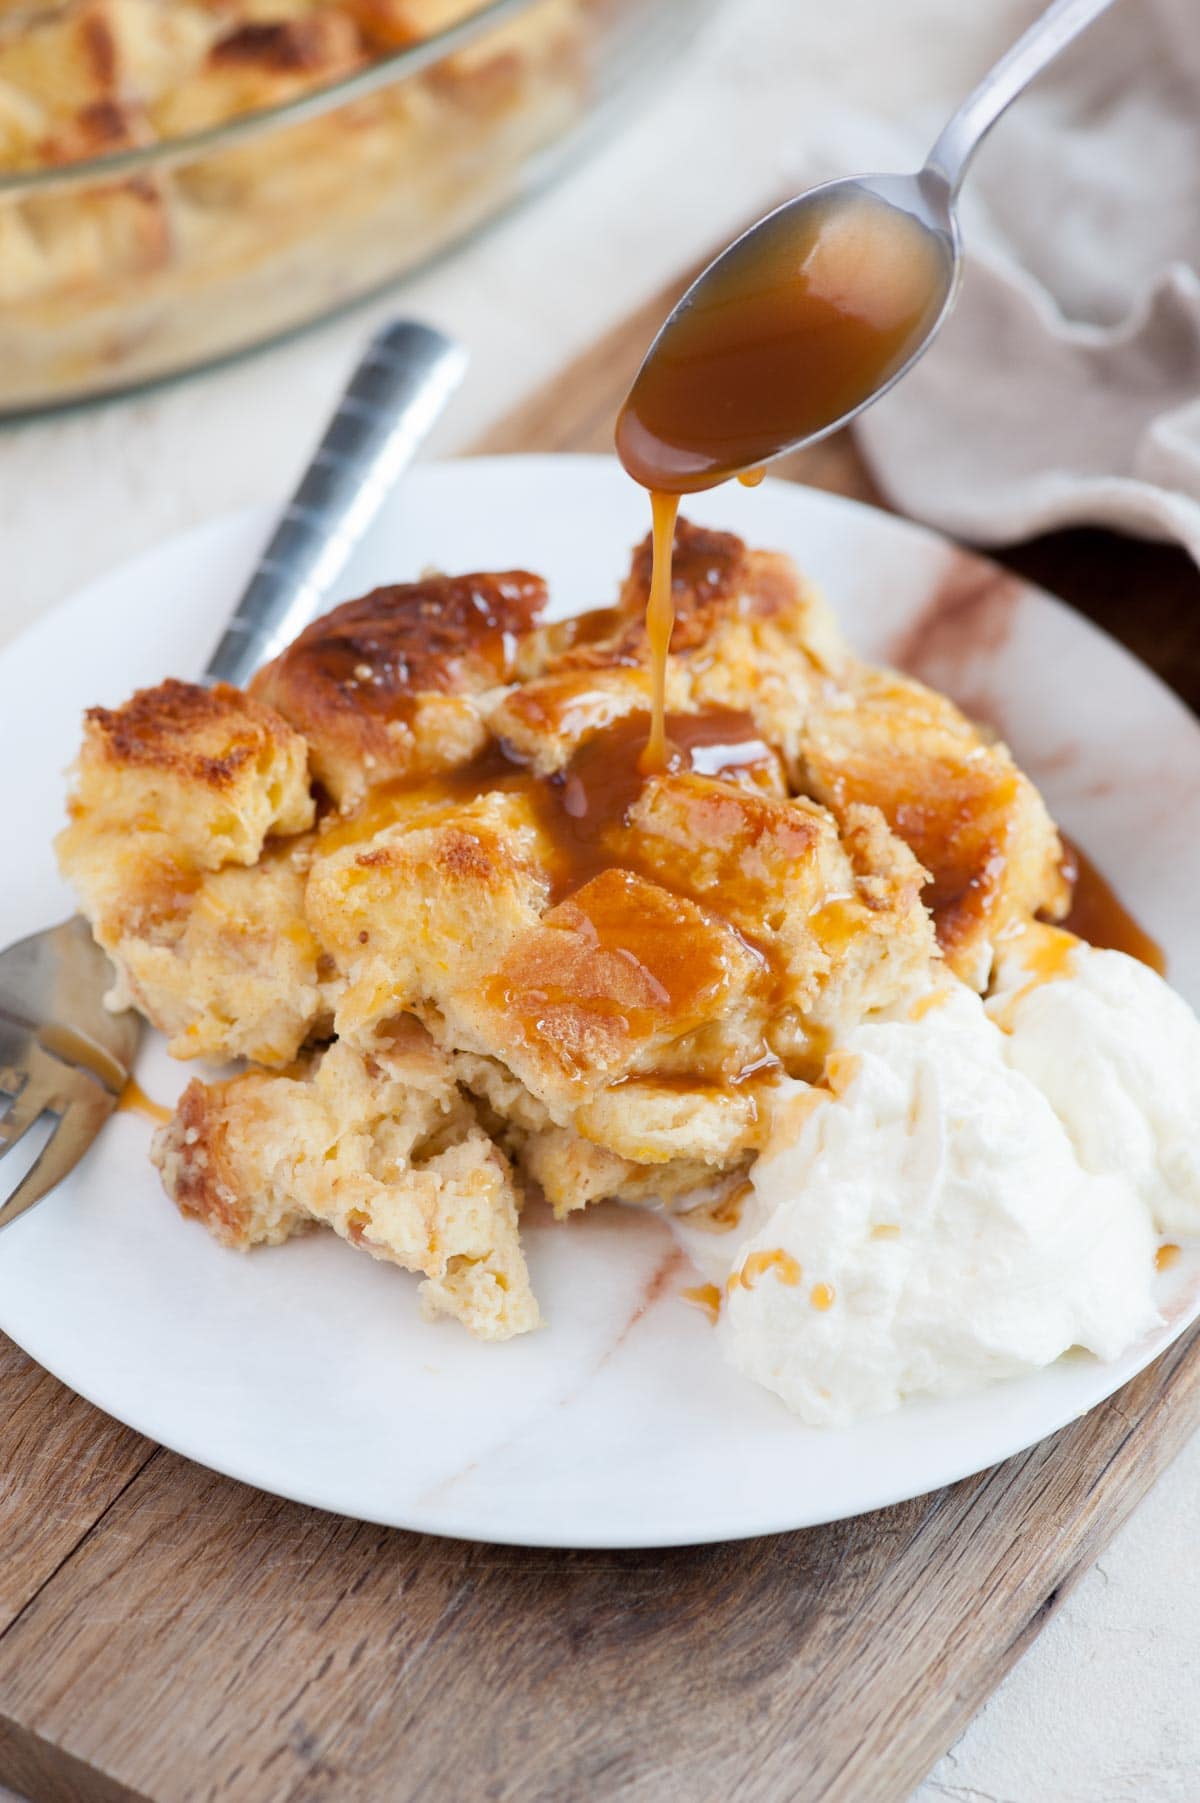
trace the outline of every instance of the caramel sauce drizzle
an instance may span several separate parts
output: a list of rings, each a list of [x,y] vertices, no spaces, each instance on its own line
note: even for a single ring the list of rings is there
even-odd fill
[[[646,615],[651,681],[651,720],[649,734],[639,767],[643,774],[658,773],[667,767],[669,756],[665,725],[665,696],[667,663],[674,620],[674,608],[672,586],[674,536],[680,501],[679,495],[656,490],[651,493],[652,521],[652,577]]]
[[[753,1289],[759,1277],[771,1271],[780,1283],[793,1287],[799,1284],[803,1275],[802,1268],[796,1259],[782,1247],[769,1250],[757,1251],[749,1254],[739,1271],[732,1272],[727,1280],[727,1290],[731,1292],[739,1286],[748,1290]]]
[[[714,1324],[718,1320],[722,1298],[720,1290],[715,1284],[707,1283],[698,1286],[685,1288],[682,1292],[684,1299],[703,1310]]]
[[[124,1085],[116,1106],[116,1112],[135,1113],[159,1125],[164,1125],[172,1119],[172,1110],[149,1097],[134,1078],[130,1077]]]

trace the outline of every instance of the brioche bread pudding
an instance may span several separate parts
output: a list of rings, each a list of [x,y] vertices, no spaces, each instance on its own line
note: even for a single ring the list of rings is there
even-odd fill
[[[864,663],[849,650],[829,609],[783,556],[681,521],[673,562],[676,626],[667,671],[669,767],[641,775],[650,694],[644,643],[650,547],[638,548],[615,606],[547,625],[545,583],[527,571],[441,576],[377,590],[320,618],[242,691],[170,681],[89,713],[58,856],[117,974],[111,1004],[138,1008],[180,1057],[244,1061],[238,1075],[191,1082],[152,1153],[169,1196],[229,1248],[273,1244],[321,1223],[367,1254],[418,1274],[425,1310],[455,1316],[478,1337],[503,1340],[540,1324],[519,1237],[522,1205],[543,1195],[557,1217],[603,1200],[664,1206],[706,1272],[733,1359],[813,1420],[839,1419],[941,1381],[927,1344],[899,1344],[943,1218],[921,1217],[942,1178],[912,1161],[943,1040],[960,1087],[986,1031],[982,1085],[1009,1094],[1019,1136],[1057,1134],[1046,1168],[1078,1213],[1095,1203],[1078,1137],[1006,1049],[1033,988],[1090,950],[1054,925],[1071,902],[1062,844],[1041,797],[1004,747],[917,680]],[[1083,1318],[1095,1288],[1039,1342],[1041,1363],[1077,1342],[1103,1351]],[[1172,1178],[1181,1227],[1200,1197],[1195,1154]],[[1115,1259],[1154,1258],[1149,1214],[1139,1237],[1101,1236]],[[1044,1253],[1044,1227],[1009,1223],[1016,1267]],[[998,1332],[976,1378],[1025,1358]],[[967,1092],[944,1106],[957,1149],[973,1103]],[[828,1194],[829,1161],[855,1175],[852,1200]],[[883,1104],[872,1103],[884,1067],[899,1073]],[[894,1212],[904,1183],[917,1199],[911,1220]],[[820,1219],[780,1221],[820,1196]],[[815,1263],[808,1241],[843,1224]],[[884,1116],[905,1139],[880,1150]],[[925,1337],[950,1332],[929,1305]],[[1200,1076],[1190,1039],[1182,1069]]]
[[[527,162],[577,120],[585,108],[592,46],[582,0],[535,0],[434,61],[336,103],[333,89],[479,13],[483,0],[72,0],[28,6],[0,0],[0,175],[45,177],[0,195],[0,394],[10,407],[159,375],[297,324],[414,266],[519,192]],[[133,168],[88,168],[93,160],[162,149]],[[308,103],[302,118],[249,120],[296,102]]]

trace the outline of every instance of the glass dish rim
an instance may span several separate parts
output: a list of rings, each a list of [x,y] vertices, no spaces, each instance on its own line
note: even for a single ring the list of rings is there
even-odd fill
[[[537,0],[482,0],[467,16],[424,39],[369,61],[365,66],[277,104],[252,110],[191,133],[66,164],[0,173],[0,199],[27,198],[51,191],[59,192],[93,184],[124,181],[148,170],[163,170],[281,128],[309,120],[429,68],[507,18],[529,9]]]

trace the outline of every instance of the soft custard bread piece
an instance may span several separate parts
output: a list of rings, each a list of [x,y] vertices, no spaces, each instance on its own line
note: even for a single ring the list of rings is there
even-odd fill
[[[525,794],[493,793],[411,825],[391,825],[365,848],[352,845],[314,863],[307,897],[308,920],[349,981],[334,1023],[338,1032],[368,1045],[379,1023],[401,1010],[419,1013],[444,1046],[499,1059],[560,1122],[607,1082],[669,1061],[714,1071],[742,1068],[758,1047],[766,962],[718,917],[624,869],[606,870],[553,907],[544,834]]]
[[[34,97],[13,84],[0,72],[0,169],[20,169],[36,164],[38,157],[38,148],[48,130],[49,120],[46,111]],[[12,207],[5,207],[2,213],[13,218],[21,217]],[[3,51],[0,49],[0,71],[3,67]]]
[[[336,974],[305,923],[303,907],[313,812],[304,742],[279,716],[233,689],[168,682],[134,696],[121,710],[90,709],[69,807],[70,821],[56,842],[60,865],[117,974],[110,1005],[134,1005],[168,1036],[174,1056],[247,1056],[270,1065],[287,1064],[307,1037],[328,1027],[333,1005],[327,982]]]
[[[169,265],[175,249],[168,185],[161,175],[143,173],[129,180],[92,187],[84,196],[58,193],[45,197],[31,196],[24,211],[45,262],[46,275],[57,286],[78,287],[119,276],[148,275]],[[92,102],[52,129],[41,142],[39,160],[47,165],[69,164],[142,146],[154,140],[142,107],[118,99]]]
[[[514,941],[484,983],[456,989],[444,999],[445,1021],[459,1044],[498,1056],[546,1106],[552,1118],[562,1124],[609,1085],[636,1075],[670,1072],[718,1082],[732,1079],[759,1055],[769,974],[765,959],[716,913],[622,868],[603,871],[547,912]]]
[[[359,1045],[371,1045],[379,1023],[398,1013],[415,1011],[433,1020],[455,995],[478,985],[500,964],[509,946],[539,919],[550,890],[540,826],[525,795],[496,792],[461,801],[425,797],[416,790],[405,815],[364,844],[353,842],[314,859],[306,897],[306,917],[347,982],[336,1016],[336,1031]],[[456,1044],[453,1029],[440,1022],[435,1030],[448,1049]]]
[[[289,648],[253,678],[250,692],[276,709],[307,738],[314,774],[341,808],[352,807],[373,784],[439,772],[471,760],[486,743],[485,696],[523,673],[522,662],[531,655],[529,637],[546,603],[546,586],[539,577],[519,572],[428,578],[416,583],[381,588],[314,621]]]
[[[322,82],[349,74],[365,60],[360,33],[349,13],[332,7],[290,16],[286,7],[276,6],[272,17],[231,19],[209,39],[206,56],[187,72],[187,79],[161,92],[150,112],[157,130],[164,139],[206,129],[237,115],[286,102]]]
[[[353,193],[354,176],[386,153],[390,135],[378,129],[379,104],[365,101],[358,114],[328,113],[181,164],[175,182],[187,209],[180,226],[189,232],[189,249],[200,259],[205,252],[204,222],[216,224],[218,255],[235,244],[231,214],[268,236],[275,234],[290,210],[327,209],[337,194]],[[153,126],[164,140],[211,129],[231,118],[283,104],[354,72],[367,61],[359,30],[347,13],[333,6],[297,13],[281,6],[268,17],[231,18],[189,78],[161,96],[149,109]]]
[[[224,683],[210,688],[170,679],[153,689],[141,690],[119,709],[91,708],[85,716],[84,742],[75,770],[69,809],[71,823],[59,839],[59,853],[69,877],[75,845],[93,835],[108,834],[132,849],[144,835],[162,835],[177,863],[214,871],[229,863],[253,864],[269,835],[286,836],[306,831],[315,820],[304,740],[271,708]]]
[[[856,804],[847,809],[842,828],[826,808],[804,798],[778,799],[688,772],[649,779],[629,811],[624,853],[671,890],[711,904],[767,961],[772,985],[766,1044],[793,1074],[817,1075],[829,1042],[850,1025],[922,985],[937,954],[932,924],[920,897],[926,874],[907,846],[890,831],[878,810]]]
[[[735,535],[699,528],[682,519],[677,524],[672,578],[675,619],[667,671],[667,708],[690,714],[718,708],[747,713],[766,742],[790,758],[816,691],[847,664],[848,654],[831,611],[783,554],[750,551]],[[649,705],[648,652],[645,621],[651,570],[650,540],[637,547],[617,606],[567,623],[561,650],[547,656],[544,674],[504,696],[489,717],[493,732],[544,774],[561,768],[591,734]]]
[[[65,5],[28,9],[35,15],[19,30],[0,37],[0,78],[36,101],[55,119],[64,120],[96,103],[146,101],[186,78],[218,28],[202,8],[185,4],[162,4],[160,0],[75,0]]]
[[[303,906],[312,835],[268,845],[256,867],[233,866],[201,876],[191,888],[163,891],[161,867],[148,869],[143,887],[124,877],[116,906],[94,916],[95,935],[114,962],[118,978],[108,999],[112,1007],[134,1006],[168,1037],[168,1051],[176,1058],[248,1058],[274,1069],[290,1064],[306,1041],[329,1034],[340,984],[332,961],[321,949],[306,920]]]
[[[930,921],[919,901],[920,867],[872,810],[860,809],[842,839],[831,815],[811,802],[782,800],[717,779],[672,775],[650,781],[611,835],[611,864],[553,903],[556,848],[536,804],[539,785],[487,794],[464,803],[430,802],[413,790],[410,822],[395,821],[365,845],[350,843],[315,861],[307,901],[309,919],[348,980],[335,1018],[336,1031],[362,1046],[397,1011],[418,1013],[443,1046],[474,1057],[477,1072],[463,1078],[484,1095],[494,1116],[534,1135],[551,1126],[568,1129],[613,1158],[622,1195],[631,1193],[627,1164],[664,1166],[682,1160],[722,1167],[752,1151],[761,1127],[757,1091],[744,1074],[781,1058],[791,1070],[818,1072],[832,1030],[924,983],[936,951]]]
[[[895,672],[856,664],[842,687],[830,690],[807,720],[794,770],[796,782],[846,820],[855,804],[872,803],[931,875],[924,899],[932,910],[944,955],[955,974],[979,990],[986,986],[996,944],[1008,930],[1040,911],[1060,918],[1069,903],[1061,842],[1041,797],[1002,743],[988,739],[946,698]]]
[[[347,0],[347,7],[371,43],[385,49],[398,49],[423,40],[455,25],[478,9],[478,0]]]
[[[645,1159],[624,1158],[575,1129],[555,1126],[543,1104],[497,1060],[459,1051],[451,1057],[455,1075],[474,1097],[483,1124],[543,1193],[558,1217],[604,1198],[640,1204],[665,1201],[703,1189],[723,1194],[729,1185],[740,1182],[766,1130],[765,1097],[761,1089],[735,1096],[720,1086],[657,1084],[654,1079],[624,1083],[600,1096],[592,1107],[597,1113],[607,1107],[641,1114],[644,1098],[651,1097],[653,1118],[647,1125],[647,1138],[654,1134],[659,1143],[641,1146]],[[728,1109],[740,1115],[746,1152],[738,1159],[728,1144]],[[664,1140],[670,1131],[684,1132],[696,1155],[674,1158]],[[703,1126],[706,1115],[716,1127],[717,1154],[704,1146]]]
[[[455,1315],[478,1338],[503,1339],[538,1326],[539,1316],[519,1242],[518,1199],[510,1168],[456,1085],[449,1065],[415,1023],[407,1023],[368,1057],[336,1043],[300,1078],[250,1072],[223,1083],[188,1085],[173,1120],[156,1138],[154,1156],[168,1192],[184,1214],[201,1220],[222,1243],[237,1248],[280,1242],[311,1223],[324,1224],[372,1256],[424,1275],[419,1290],[427,1313]]]

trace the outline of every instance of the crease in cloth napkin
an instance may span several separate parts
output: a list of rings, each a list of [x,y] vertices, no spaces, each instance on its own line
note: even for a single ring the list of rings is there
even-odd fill
[[[967,179],[961,208],[968,262],[958,306],[932,350],[899,387],[859,421],[860,445],[882,489],[899,508],[953,535],[996,545],[1067,525],[1101,524],[1137,535],[1178,540],[1200,562],[1200,0],[1121,0],[1018,101],[985,143]],[[850,116],[825,118],[820,159],[832,169],[916,166],[941,124],[931,111],[925,138]],[[1041,8],[1025,3],[1011,8],[1014,36]]]

